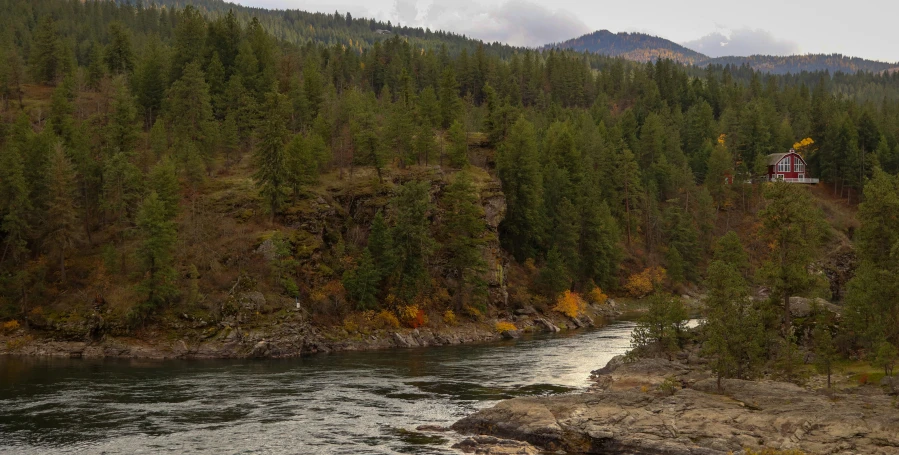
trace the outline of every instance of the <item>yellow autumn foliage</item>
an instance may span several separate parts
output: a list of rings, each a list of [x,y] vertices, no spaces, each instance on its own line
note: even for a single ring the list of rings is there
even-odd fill
[[[443,322],[449,325],[455,325],[457,322],[457,318],[455,314],[452,310],[446,310],[443,315]]]
[[[495,324],[495,328],[496,332],[501,333],[507,331],[516,331],[517,327],[513,323],[505,321],[500,321]]]
[[[599,287],[594,287],[589,294],[589,300],[596,304],[604,304],[609,300],[609,296],[604,293]]]
[[[374,318],[374,320],[380,323],[384,326],[395,329],[400,327],[400,323],[396,315],[391,312],[387,310],[381,310]]]
[[[665,269],[660,267],[650,267],[637,274],[632,275],[626,283],[625,288],[631,296],[639,298],[647,295],[652,292],[655,287],[660,285],[664,282],[666,275]]]
[[[10,320],[2,325],[2,331],[5,333],[10,333],[18,329],[20,326],[19,322],[16,320]]]
[[[557,311],[569,317],[573,318],[577,317],[586,310],[586,303],[578,293],[566,290],[557,300],[556,304],[553,308],[554,311]]]

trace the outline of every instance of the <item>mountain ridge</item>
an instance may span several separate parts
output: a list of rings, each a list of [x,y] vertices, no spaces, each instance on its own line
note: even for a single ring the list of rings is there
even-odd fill
[[[561,42],[548,44],[542,47],[543,50],[558,48],[621,57],[639,62],[654,61],[660,58],[668,58],[683,63],[697,66],[720,65],[742,66],[747,65],[757,70],[775,74],[797,73],[804,71],[856,72],[865,71],[877,73],[886,72],[895,72],[899,63],[884,62],[837,54],[801,54],[784,56],[764,55],[711,57],[662,37],[638,32],[620,32],[616,33],[603,29]]]

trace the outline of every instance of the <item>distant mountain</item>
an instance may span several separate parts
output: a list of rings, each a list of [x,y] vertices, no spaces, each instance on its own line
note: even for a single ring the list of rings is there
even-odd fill
[[[605,30],[600,30],[586,35],[560,43],[547,44],[544,49],[556,48],[565,49],[570,49],[580,52],[588,52],[625,58],[629,60],[644,62],[666,58],[689,64],[697,64],[709,60],[709,57],[663,38],[640,33],[629,33],[625,32],[615,33]]]
[[[664,38],[641,33],[613,33],[607,30],[601,30],[583,36],[559,43],[547,44],[543,49],[558,48],[620,57],[639,62],[653,61],[664,58],[703,67],[712,64],[741,66],[748,65],[754,69],[775,74],[798,73],[804,71],[823,71],[853,73],[864,71],[878,73],[886,71],[896,72],[899,64],[875,61],[835,54],[816,54],[783,56],[755,55],[747,57],[736,56],[712,58]]]

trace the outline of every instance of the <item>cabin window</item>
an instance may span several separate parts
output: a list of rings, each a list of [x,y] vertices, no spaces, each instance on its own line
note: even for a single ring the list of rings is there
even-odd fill
[[[797,172],[804,172],[804,168],[805,164],[803,163],[801,159],[795,158],[794,170]]]
[[[789,172],[790,170],[790,166],[789,157],[787,157],[779,162],[777,172]]]

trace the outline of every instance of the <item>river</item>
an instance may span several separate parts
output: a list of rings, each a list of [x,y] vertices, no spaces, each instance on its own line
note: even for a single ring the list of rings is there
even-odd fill
[[[449,446],[459,438],[454,434],[420,433],[413,430],[423,424],[447,426],[464,416],[509,397],[572,392],[587,388],[589,372],[628,350],[633,323],[619,321],[601,329],[529,337],[517,340],[474,345],[320,355],[300,359],[187,361],[97,360],[0,357],[0,453],[193,454],[455,454]]]

